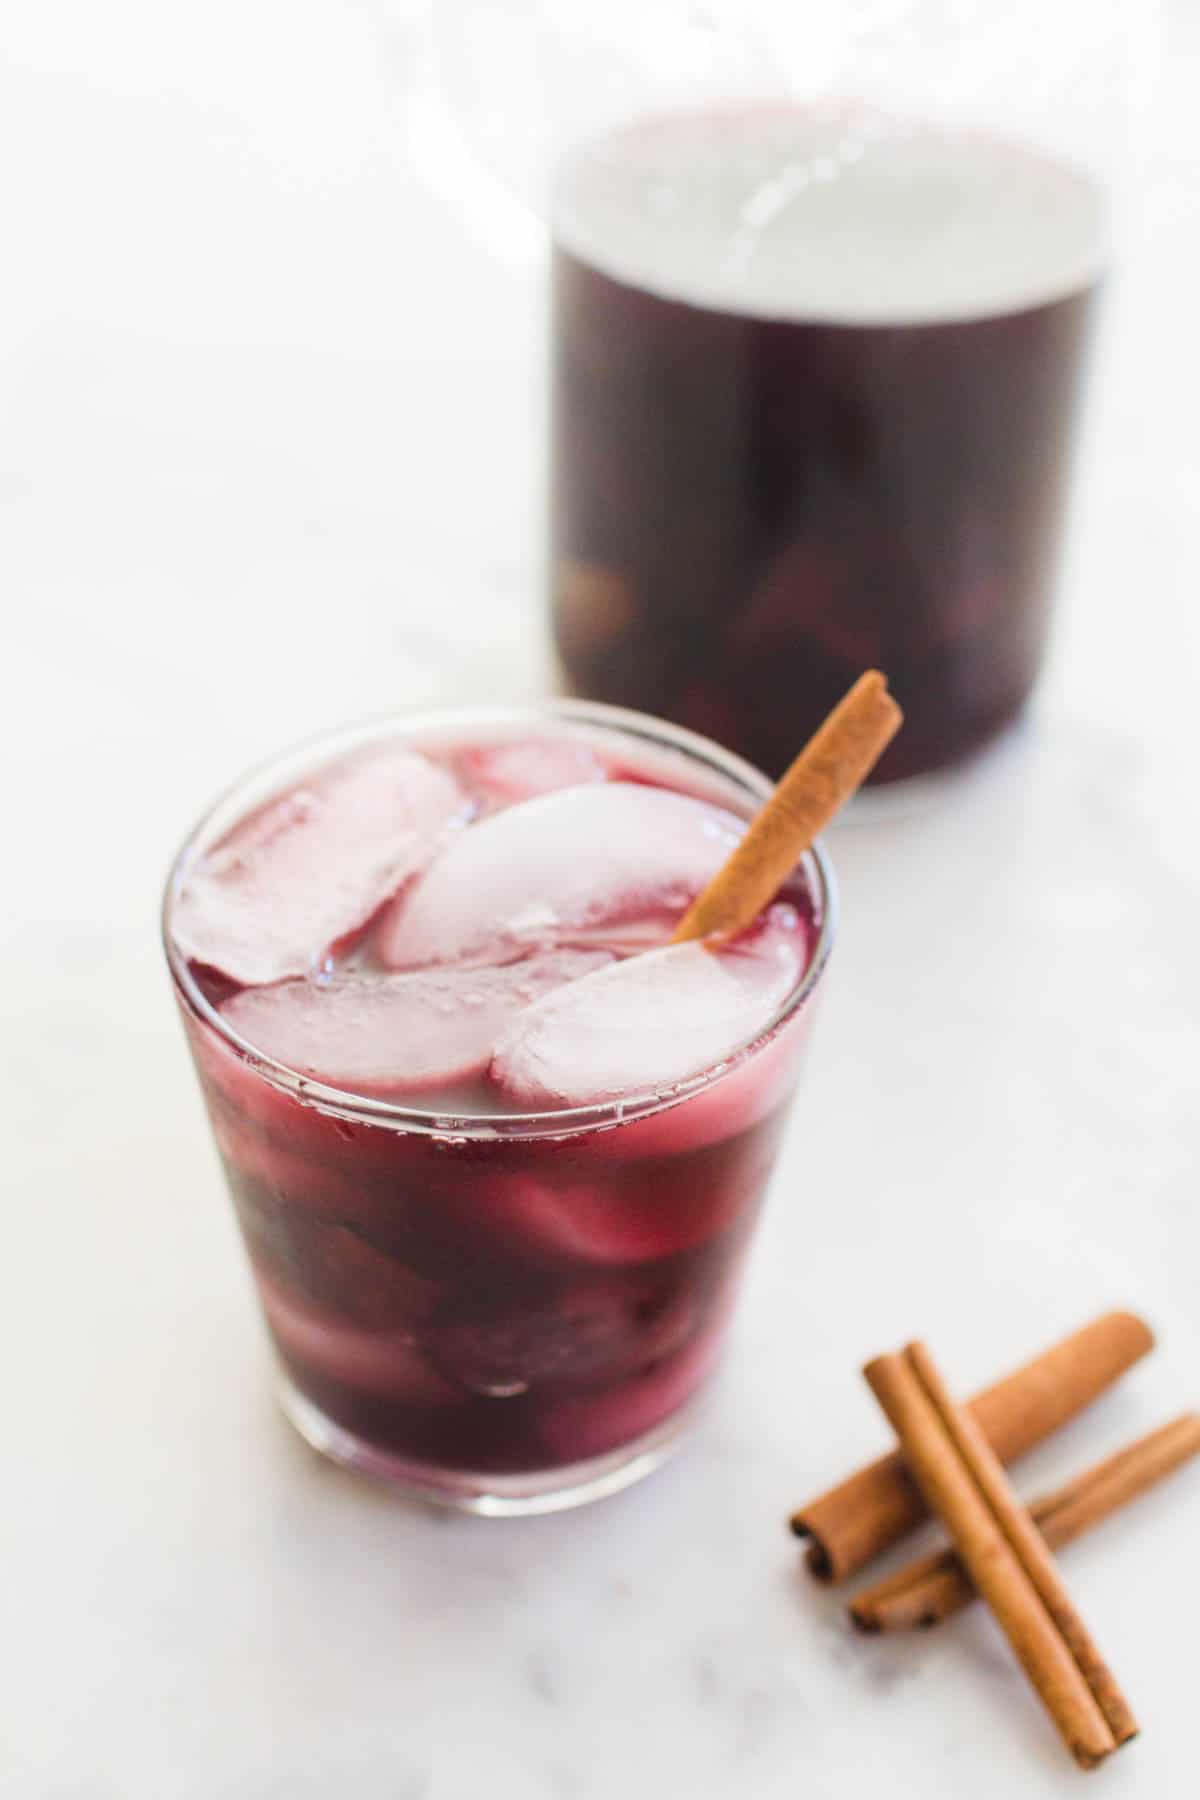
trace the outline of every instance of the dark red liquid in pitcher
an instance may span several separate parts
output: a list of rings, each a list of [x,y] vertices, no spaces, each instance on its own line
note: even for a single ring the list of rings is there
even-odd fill
[[[554,266],[552,562],[556,643],[572,691],[657,712],[716,737],[776,774],[865,666],[886,670],[907,722],[877,771],[883,781],[941,770],[980,748],[1020,712],[1042,661],[1097,257],[1096,193],[1081,177],[997,144],[920,132],[875,138],[842,168],[832,153],[847,142],[845,118],[763,114],[645,128],[585,158],[564,182]],[[819,164],[827,173],[816,201],[802,177]]]

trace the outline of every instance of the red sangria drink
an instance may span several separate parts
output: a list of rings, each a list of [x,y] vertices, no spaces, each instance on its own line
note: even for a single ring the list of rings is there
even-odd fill
[[[717,737],[776,775],[861,666],[885,666],[907,723],[874,775],[880,782],[945,770],[987,743],[1021,711],[1042,662],[1085,345],[1104,254],[1102,193],[1089,176],[987,135],[904,124],[858,107],[665,117],[572,153],[560,170],[554,212],[551,551],[555,637],[568,684],[578,694],[645,708]]]
[[[818,847],[746,932],[720,948],[668,941],[685,910],[729,855],[770,784],[747,764],[686,732],[607,707],[568,704],[510,712],[474,709],[349,733],[283,759],[228,796],[191,836],[169,878],[164,920],[167,953],[193,1055],[281,1371],[283,1407],[304,1436],[320,1450],[425,1495],[483,1511],[540,1511],[608,1492],[654,1467],[675,1439],[718,1354],[795,1080],[810,1008],[833,932],[831,873]]]

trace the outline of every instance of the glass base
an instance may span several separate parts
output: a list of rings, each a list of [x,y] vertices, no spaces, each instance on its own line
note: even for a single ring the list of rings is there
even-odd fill
[[[278,1400],[287,1419],[312,1448],[336,1463],[384,1481],[408,1498],[482,1516],[519,1517],[566,1510],[612,1495],[648,1476],[671,1455],[689,1429],[703,1401],[702,1393],[648,1433],[603,1455],[549,1470],[504,1474],[454,1470],[414,1461],[378,1448],[334,1423],[283,1375],[278,1384]]]

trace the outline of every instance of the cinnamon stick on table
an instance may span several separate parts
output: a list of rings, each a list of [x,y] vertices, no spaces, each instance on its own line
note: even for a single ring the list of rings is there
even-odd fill
[[[1088,1406],[1154,1346],[1153,1334],[1142,1320],[1129,1312],[1115,1311],[1101,1316],[974,1398],[969,1409],[1002,1462],[1015,1461]],[[927,1518],[927,1505],[897,1452],[865,1467],[792,1514],[791,1527],[797,1536],[809,1539],[806,1564],[816,1579],[833,1582],[845,1581]]]
[[[1130,1501],[1143,1494],[1200,1453],[1200,1414],[1186,1413],[1091,1468],[1060,1489],[1030,1502],[1030,1513],[1046,1544],[1054,1551],[1065,1547]],[[956,1550],[948,1548],[929,1554],[855,1596],[848,1609],[854,1625],[870,1633],[932,1627],[969,1605],[978,1595]]]
[[[954,1402],[923,1344],[914,1343],[901,1353],[875,1359],[863,1373],[897,1433],[906,1460],[929,1505],[941,1516],[979,1592],[986,1600],[1080,1767],[1092,1768],[1137,1732],[1137,1722],[1071,1601],[1047,1547],[1010,1486],[999,1461],[971,1414]]]

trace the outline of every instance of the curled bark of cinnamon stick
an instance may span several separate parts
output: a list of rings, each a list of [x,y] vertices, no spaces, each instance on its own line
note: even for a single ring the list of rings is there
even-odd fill
[[[1002,1462],[1014,1462],[1089,1405],[1153,1347],[1154,1337],[1146,1323],[1130,1312],[1115,1311],[1101,1316],[979,1395],[970,1404],[970,1410]],[[923,1521],[928,1510],[899,1453],[894,1452],[865,1467],[798,1510],[790,1518],[792,1532],[808,1541],[806,1564],[816,1579],[837,1583],[852,1576]]]
[[[1200,1415],[1188,1412],[1096,1465],[1060,1489],[1031,1501],[1030,1514],[1051,1550],[1061,1549],[1200,1454]],[[848,1609],[852,1622],[862,1631],[872,1633],[931,1628],[969,1605],[978,1595],[956,1550],[948,1548],[929,1554],[855,1596]]]
[[[1068,1594],[1048,1549],[1009,1485],[1001,1465],[970,1413],[954,1402],[925,1347],[918,1342],[899,1354],[876,1358],[863,1373],[897,1433],[904,1457],[929,1505],[943,1520],[975,1585],[988,1604],[1080,1767],[1092,1768],[1138,1731],[1131,1711]]]
[[[748,927],[779,890],[803,854],[861,784],[899,728],[903,716],[881,673],[872,670],[861,676],[789,767],[729,858],[687,910],[671,941],[733,936]]]

